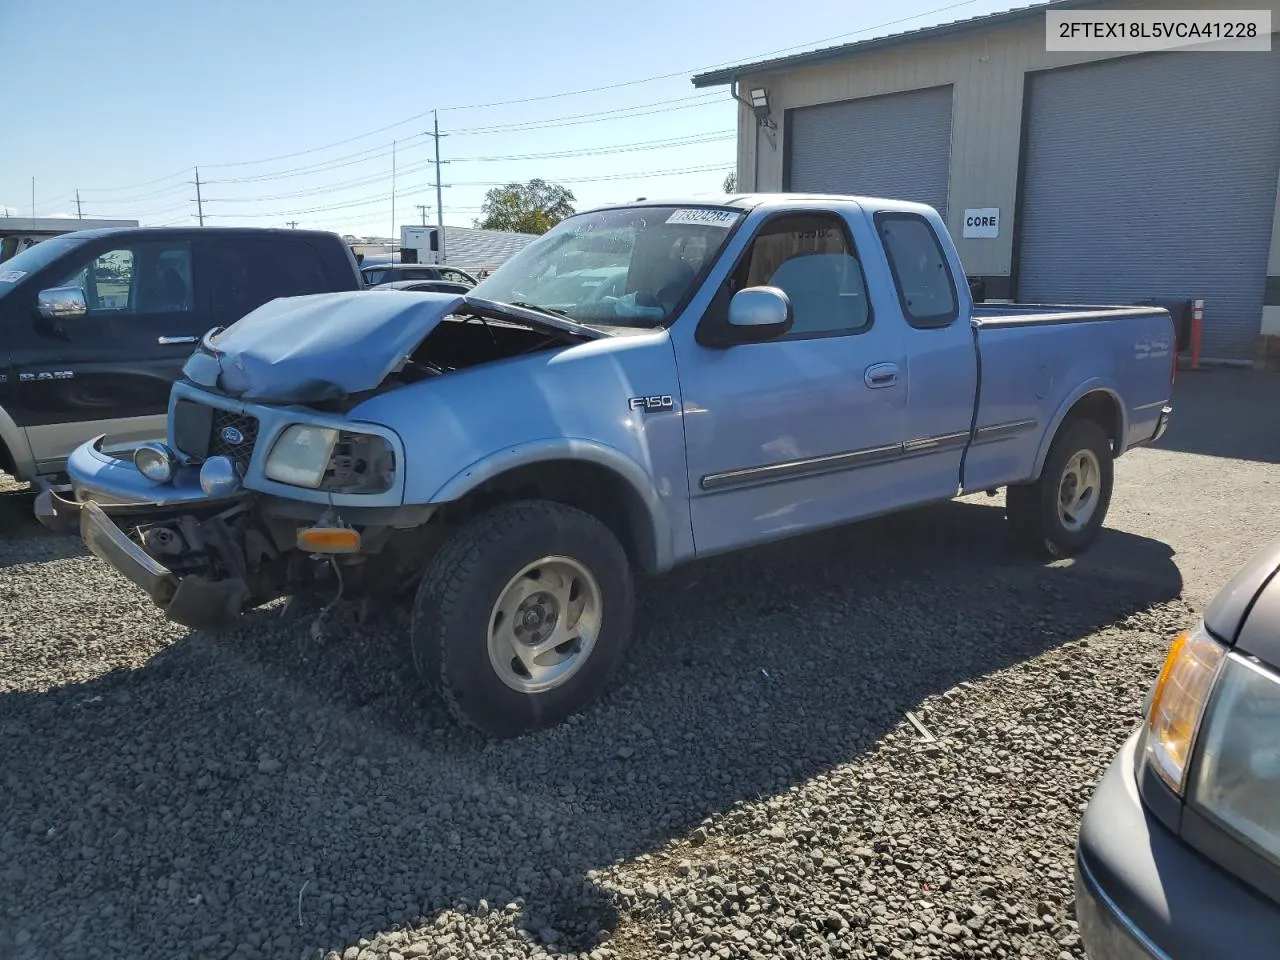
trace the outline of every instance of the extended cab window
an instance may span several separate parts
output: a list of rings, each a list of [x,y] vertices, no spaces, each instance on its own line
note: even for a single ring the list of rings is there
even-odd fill
[[[61,281],[59,286],[77,286],[83,291],[89,315],[169,314],[191,312],[194,305],[191,245],[189,241],[145,241],[106,251]]]
[[[304,241],[292,240],[239,239],[220,240],[214,244],[213,264],[215,281],[213,288],[215,314],[221,322],[233,322],[265,303],[276,298],[327,292],[331,289],[319,255],[313,247]]]
[[[884,245],[905,317],[911,325],[919,327],[939,327],[949,325],[959,313],[953,278],[943,250],[934,231],[928,222],[919,216],[903,214],[880,214],[876,219],[878,230]]]
[[[794,338],[855,333],[868,328],[871,319],[862,269],[842,221],[831,215],[803,214],[780,217],[766,224],[754,240],[745,265],[745,274],[738,278],[737,288],[766,285],[781,288],[791,300],[794,323],[787,337]]]

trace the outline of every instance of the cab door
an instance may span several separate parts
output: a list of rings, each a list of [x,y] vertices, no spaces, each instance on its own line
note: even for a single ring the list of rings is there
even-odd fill
[[[76,287],[84,297],[85,311],[81,316],[51,319],[40,316],[35,289],[19,312],[26,319],[19,327],[13,351],[15,418],[25,429],[36,465],[46,470],[64,459],[76,446],[98,434],[107,434],[109,446],[122,446],[163,435],[169,392],[200,337],[210,327],[206,295],[199,281],[197,244],[188,236],[135,238],[127,234],[91,242],[39,287]]]
[[[898,502],[895,469],[906,425],[908,374],[900,315],[877,316],[870,306],[864,255],[874,244],[861,217],[846,218],[828,210],[783,212],[762,223],[701,322],[716,322],[712,311],[723,310],[736,290],[765,284],[782,289],[791,301],[794,322],[788,333],[771,341],[707,347],[683,330],[674,337],[683,401],[693,534],[699,556],[859,518]]]

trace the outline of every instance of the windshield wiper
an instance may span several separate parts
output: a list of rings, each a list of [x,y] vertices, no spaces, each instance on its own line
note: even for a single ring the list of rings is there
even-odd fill
[[[541,306],[525,301],[505,301],[512,306],[558,316],[577,322],[572,316],[565,311]]]

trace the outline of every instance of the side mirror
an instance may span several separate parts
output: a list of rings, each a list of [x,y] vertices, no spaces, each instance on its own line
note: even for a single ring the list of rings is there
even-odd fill
[[[793,325],[793,314],[790,301],[786,293],[780,288],[768,286],[747,287],[734,294],[728,306],[728,316],[729,334],[734,342],[745,343],[761,342],[777,338],[787,333]]]
[[[77,286],[47,288],[38,293],[37,304],[38,313],[44,318],[51,320],[76,319],[84,317],[87,313],[87,303],[82,289]]]

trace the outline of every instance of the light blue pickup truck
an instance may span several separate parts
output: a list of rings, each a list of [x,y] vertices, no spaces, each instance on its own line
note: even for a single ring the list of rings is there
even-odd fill
[[[786,194],[620,205],[574,214],[465,295],[366,291],[277,299],[203,339],[170,396],[167,436],[121,459],[88,442],[69,458],[73,494],[42,494],[36,512],[54,529],[77,524],[88,547],[138,585],[176,621],[202,630],[234,626],[251,610],[283,595],[412,600],[411,644],[417,669],[462,720],[498,737],[557,723],[598,697],[624,654],[632,629],[634,573],[658,574],[686,561],[970,493],[1006,487],[1009,527],[1018,541],[1045,557],[1072,555],[1092,543],[1109,508],[1114,457],[1165,432],[1176,359],[1172,317],[1157,307],[974,306],[955,248],[938,213],[925,205],[869,198]],[[584,270],[621,278],[605,292],[557,279]],[[554,291],[587,291],[560,303]]]

